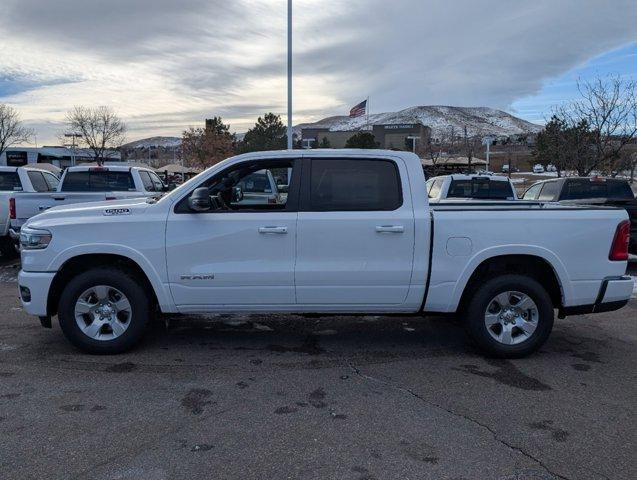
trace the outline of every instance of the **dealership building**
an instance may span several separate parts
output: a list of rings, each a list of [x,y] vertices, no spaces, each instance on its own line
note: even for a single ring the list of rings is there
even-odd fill
[[[412,148],[414,140],[417,145],[422,142],[426,142],[429,139],[431,132],[430,128],[420,123],[398,123],[394,124],[377,124],[365,127],[359,130],[340,131],[336,131],[329,128],[313,127],[303,128],[301,131],[303,148],[312,148],[326,140],[332,148],[344,148],[348,139],[360,131],[365,131],[373,134],[376,142],[378,143],[380,148],[404,150]]]
[[[87,149],[82,149],[78,148],[74,149],[59,146],[41,147],[21,147],[17,146],[7,148],[0,156],[0,165],[19,167],[29,164],[48,163],[56,166],[60,168],[65,168],[79,163],[94,162],[95,160],[92,152]],[[121,156],[119,151],[112,150],[107,152],[105,160],[110,162],[121,161]]]

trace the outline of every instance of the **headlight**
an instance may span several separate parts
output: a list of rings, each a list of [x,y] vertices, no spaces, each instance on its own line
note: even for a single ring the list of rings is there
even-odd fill
[[[45,249],[49,244],[52,238],[52,235],[50,231],[42,229],[34,229],[26,227],[21,229],[20,234],[20,245],[22,249],[27,250]]]

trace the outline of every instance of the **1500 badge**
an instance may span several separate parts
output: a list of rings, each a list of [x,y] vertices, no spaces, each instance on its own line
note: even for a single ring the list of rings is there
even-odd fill
[[[121,215],[130,215],[130,209],[128,208],[109,208],[111,209],[107,209],[104,211],[104,215],[108,216]]]

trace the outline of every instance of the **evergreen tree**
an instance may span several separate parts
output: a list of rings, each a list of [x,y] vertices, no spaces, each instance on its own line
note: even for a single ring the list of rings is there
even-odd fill
[[[379,143],[376,142],[373,134],[368,132],[358,132],[347,140],[344,148],[367,149],[375,149],[379,147]]]
[[[240,144],[238,150],[242,153],[256,151],[278,150],[286,148],[286,136],[287,130],[280,117],[272,113],[266,113],[263,117],[259,117],[254,127],[246,132],[243,140]]]
[[[323,139],[321,140],[319,148],[331,148],[331,144],[327,137],[323,137]]]

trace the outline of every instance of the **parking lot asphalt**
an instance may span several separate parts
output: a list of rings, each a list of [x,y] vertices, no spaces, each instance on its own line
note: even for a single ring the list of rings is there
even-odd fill
[[[15,280],[17,264],[4,264],[0,270],[0,479],[394,479],[637,479],[637,385],[637,299],[619,312],[557,320],[551,339],[536,356],[513,361],[482,358],[466,340],[459,318],[375,317],[223,316],[174,320],[167,329],[160,321],[151,327],[144,342],[131,353],[111,357],[85,355],[75,350],[65,341],[57,324],[49,331],[23,312],[18,301]]]

